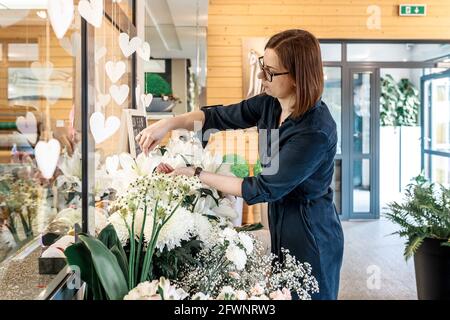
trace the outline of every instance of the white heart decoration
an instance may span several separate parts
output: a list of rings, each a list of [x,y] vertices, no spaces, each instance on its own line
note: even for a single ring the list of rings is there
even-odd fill
[[[78,32],[73,32],[71,36],[70,40],[66,37],[62,38],[64,39],[59,40],[60,44],[66,52],[70,55],[74,57],[77,55],[78,48],[81,43],[81,34]]]
[[[120,164],[123,170],[129,171],[133,170],[134,165],[135,167],[135,162],[133,158],[130,154],[124,152],[119,155]]]
[[[119,162],[119,157],[120,156],[114,155],[106,158],[105,165],[106,163],[106,169],[109,174],[111,174],[117,171],[118,170]]]
[[[38,167],[42,174],[43,178],[50,179],[53,175],[55,170],[59,159],[60,151],[60,145],[59,141],[55,139],[52,139],[47,142],[43,141],[38,142],[35,148],[35,156]]]
[[[141,59],[142,59],[145,61],[149,61],[151,52],[150,45],[148,42],[143,42],[142,45],[137,48],[137,53]]]
[[[141,46],[142,42],[142,41],[139,37],[135,37],[130,40],[128,34],[124,33],[120,33],[119,38],[119,45],[124,55],[124,56],[128,58],[130,56]]]
[[[91,1],[84,0],[80,0],[78,6],[78,10],[80,14],[86,21],[92,25],[97,28],[100,28],[102,24],[103,14],[103,0],[89,0]]]
[[[0,27],[8,27],[13,25],[22,20],[26,17],[28,16],[29,10],[23,10],[19,9],[21,10],[0,10]]]
[[[62,94],[63,88],[64,87],[57,85],[53,85],[55,86],[46,86],[44,89],[44,94],[49,104],[52,105],[58,101]]]
[[[100,143],[104,141],[112,135],[119,129],[120,125],[120,119],[115,116],[110,116],[105,120],[103,113],[99,112],[94,112],[90,118],[90,129],[96,143]]]
[[[113,85],[109,88],[109,92],[114,101],[119,105],[119,106],[123,104],[127,98],[129,93],[129,86],[124,84],[119,87],[117,85]]]
[[[116,83],[123,75],[126,71],[126,64],[122,61],[115,62],[111,61],[108,61],[105,65],[105,71],[112,83]]]
[[[148,107],[151,103],[153,98],[153,95],[151,94],[142,94],[141,97],[141,101],[144,106],[144,108]]]
[[[27,139],[31,144],[35,144],[37,139],[37,122],[35,117],[33,113],[31,112],[26,112],[26,117],[20,116],[16,119],[16,125],[18,129]]]
[[[101,59],[106,55],[107,51],[106,47],[102,47],[98,49],[97,49],[95,53],[95,61],[98,65],[98,63],[100,60]]]
[[[41,81],[44,80],[48,80],[53,72],[53,65],[51,62],[47,61],[45,63],[41,63],[36,61],[31,64],[30,68],[32,73],[33,73],[37,80]]]
[[[57,37],[59,39],[63,38],[65,34],[71,25],[74,17],[74,7],[73,0],[48,0],[48,6],[47,11],[49,18],[50,22]]]

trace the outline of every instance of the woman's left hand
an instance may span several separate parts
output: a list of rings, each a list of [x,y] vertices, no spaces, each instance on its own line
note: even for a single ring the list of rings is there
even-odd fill
[[[189,177],[193,177],[195,172],[195,169],[192,167],[179,167],[181,168],[173,169],[175,170],[171,173],[174,175],[183,175]]]
[[[157,168],[157,171],[162,172],[167,174],[180,175],[184,175],[190,177],[192,177],[194,175],[194,171],[195,171],[193,167],[182,167],[174,169],[169,165],[164,163],[160,163]]]

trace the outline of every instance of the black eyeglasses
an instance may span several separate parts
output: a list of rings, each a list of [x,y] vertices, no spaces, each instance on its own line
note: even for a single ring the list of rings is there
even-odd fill
[[[259,64],[260,67],[264,74],[265,78],[268,82],[272,82],[273,77],[281,75],[285,75],[290,73],[289,72],[275,73],[271,72],[268,68],[264,66],[263,60],[263,56],[262,56],[258,58]]]

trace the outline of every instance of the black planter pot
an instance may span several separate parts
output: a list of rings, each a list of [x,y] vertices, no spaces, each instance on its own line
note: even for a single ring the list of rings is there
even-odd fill
[[[450,247],[446,246],[441,246],[442,241],[436,239],[426,238],[414,256],[414,260],[418,298],[420,300],[450,300]]]

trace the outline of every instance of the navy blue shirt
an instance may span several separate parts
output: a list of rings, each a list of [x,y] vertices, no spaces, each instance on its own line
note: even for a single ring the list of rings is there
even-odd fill
[[[282,259],[282,248],[288,249],[299,261],[311,264],[313,273],[318,281],[320,293],[314,295],[312,299],[336,299],[338,295],[340,270],[343,256],[343,235],[340,221],[333,203],[333,192],[330,187],[333,177],[337,140],[336,125],[325,103],[320,100],[304,114],[296,119],[290,116],[278,127],[282,110],[279,100],[266,94],[262,94],[234,105],[224,106],[204,107],[205,121],[202,129],[206,143],[209,137],[208,130],[242,129],[256,126],[259,133],[259,155],[263,165],[262,174],[242,179],[242,197],[250,205],[262,202],[269,202],[269,225],[271,236],[271,251]],[[278,137],[271,134],[271,129],[277,129]]]
[[[245,178],[242,185],[242,196],[249,205],[262,202],[273,202],[286,196],[300,194],[304,197],[312,199],[326,194],[332,181],[337,142],[336,125],[325,103],[320,101],[304,115],[296,119],[289,116],[279,128],[278,125],[282,109],[278,99],[262,94],[234,105],[204,108],[205,118],[203,130],[214,129],[222,130],[231,129],[241,129],[256,126],[260,132],[266,129],[279,129],[279,169],[276,174],[265,175],[265,167],[261,175]],[[265,166],[274,165],[273,162],[269,162],[266,155],[270,154],[271,144],[270,132],[268,130],[266,140],[268,144],[267,149],[259,148],[260,159],[267,159],[262,161]],[[272,159],[277,156],[273,154]]]

